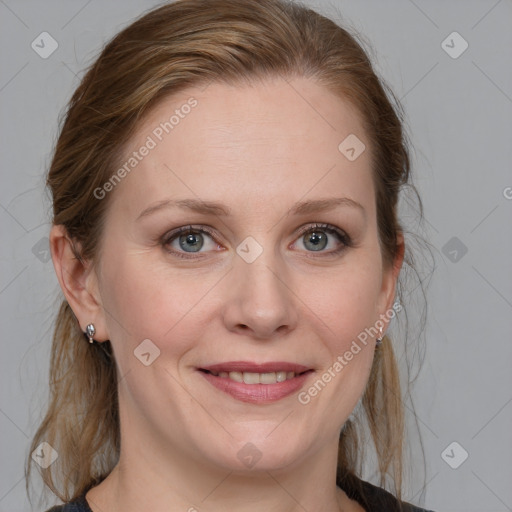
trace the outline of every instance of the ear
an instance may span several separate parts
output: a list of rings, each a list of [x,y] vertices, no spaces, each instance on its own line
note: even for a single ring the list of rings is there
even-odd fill
[[[399,232],[397,235],[397,248],[395,258],[391,265],[386,266],[383,271],[383,275],[381,291],[379,299],[378,311],[385,325],[383,328],[383,333],[385,333],[389,323],[389,319],[387,314],[392,308],[395,300],[396,286],[399,274],[403,263],[405,251],[405,246],[403,233]]]
[[[109,339],[106,329],[104,310],[101,304],[97,275],[91,263],[81,259],[79,253],[80,247],[69,238],[66,228],[62,225],[54,225],[51,230],[49,239],[52,260],[59,283],[66,299],[78,320],[82,331],[85,332],[86,326],[92,322],[96,330],[95,341],[104,341]]]

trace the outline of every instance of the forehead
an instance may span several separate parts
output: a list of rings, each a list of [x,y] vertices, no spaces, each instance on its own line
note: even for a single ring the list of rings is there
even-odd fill
[[[372,186],[369,151],[364,151],[355,159],[349,159],[344,152],[347,139],[358,152],[367,142],[360,117],[352,105],[310,79],[299,78],[287,81],[282,79],[241,86],[213,83],[203,89],[191,88],[164,99],[146,116],[125,148],[125,158],[121,165],[132,160],[126,177],[116,187],[114,200],[130,216],[149,202],[169,198],[194,197],[205,200],[222,200],[235,206],[261,208],[285,206],[286,198],[297,200],[307,195],[324,197],[329,194],[357,196],[360,202],[364,196],[372,196]]]

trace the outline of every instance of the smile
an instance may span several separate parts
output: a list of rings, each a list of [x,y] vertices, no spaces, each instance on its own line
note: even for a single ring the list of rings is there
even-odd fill
[[[266,373],[238,372],[233,371],[231,372],[208,372],[217,377],[228,378],[234,381],[252,385],[257,384],[274,384],[278,382],[283,382],[286,380],[292,379],[296,376],[295,372],[289,372],[283,371]]]
[[[251,403],[270,403],[281,399],[300,390],[303,386],[305,381],[314,371],[304,366],[287,363],[274,363],[258,364],[242,362],[234,362],[214,365],[198,369],[207,381],[218,389],[240,401]]]

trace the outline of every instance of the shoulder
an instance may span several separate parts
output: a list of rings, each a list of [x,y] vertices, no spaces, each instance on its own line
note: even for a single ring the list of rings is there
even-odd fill
[[[433,512],[433,511],[422,508],[403,501],[401,502],[394,496],[386,490],[364,481],[361,481],[366,495],[368,498],[369,512],[377,511],[396,512]]]
[[[80,496],[79,498],[70,502],[60,505],[54,506],[45,512],[92,512],[87,503],[84,496]]]
[[[433,512],[433,511],[421,508],[406,502],[401,502],[392,494],[386,490],[358,478],[354,474],[346,476],[343,480],[338,480],[338,485],[343,489],[350,498],[356,501],[368,512]]]

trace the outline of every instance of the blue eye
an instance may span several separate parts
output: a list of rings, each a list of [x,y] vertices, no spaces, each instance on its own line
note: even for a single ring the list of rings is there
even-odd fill
[[[187,252],[198,252],[204,244],[204,239],[202,233],[190,233],[186,235],[179,235],[179,244],[182,249]]]
[[[318,252],[328,254],[337,254],[350,245],[350,238],[344,232],[337,228],[328,224],[307,226],[301,230],[300,236],[297,242],[300,242],[307,252]],[[326,248],[331,250],[324,251]]]
[[[221,246],[214,240],[213,235],[209,230],[204,227],[200,228],[194,228],[191,226],[183,226],[165,235],[162,244],[170,252],[180,257],[187,257],[185,253],[193,254],[194,253],[201,253],[217,249]]]
[[[313,251],[318,251],[322,250],[327,246],[328,242],[328,236],[323,232],[318,232],[314,231],[309,234],[304,236],[303,239],[305,247]]]

